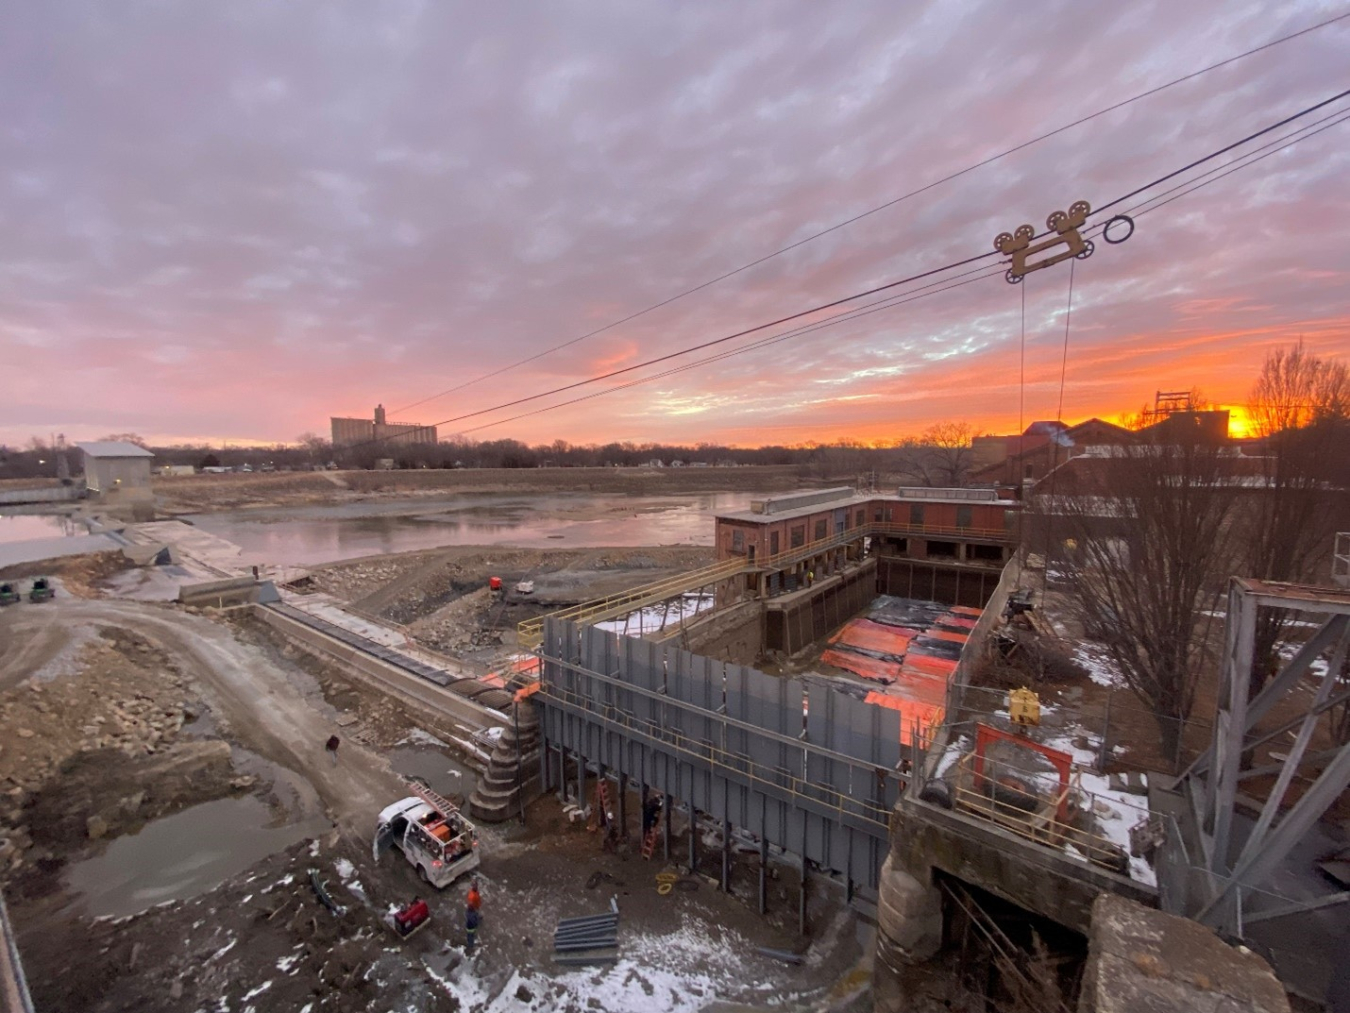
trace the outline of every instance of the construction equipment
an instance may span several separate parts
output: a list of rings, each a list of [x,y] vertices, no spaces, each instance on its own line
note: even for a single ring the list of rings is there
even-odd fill
[[[438,888],[443,888],[479,866],[476,828],[461,815],[457,806],[420,783],[408,782],[414,795],[388,806],[379,813],[372,852],[377,862],[389,848],[397,847],[408,861],[416,867],[419,878]]]
[[[0,607],[21,602],[21,596],[11,583],[0,583]]]
[[[49,600],[54,597],[54,589],[47,578],[43,577],[38,577],[33,582],[30,588],[29,595],[30,602],[40,602]]]

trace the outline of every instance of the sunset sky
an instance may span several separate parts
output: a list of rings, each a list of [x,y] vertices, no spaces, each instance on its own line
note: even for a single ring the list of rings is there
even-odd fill
[[[898,278],[990,251],[994,235],[1084,199],[1097,206],[1350,85],[1348,19],[1149,97],[941,185],[633,321],[441,398],[406,407],[636,312],[1044,132],[1196,69],[1347,11],[1341,3],[1007,2],[476,3],[48,2],[12,7],[0,44],[0,442],[60,432],[75,440],[134,430],[155,441],[287,441],[384,402],[393,421],[442,422],[739,330]],[[1216,403],[1240,404],[1267,349],[1302,336],[1315,353],[1350,356],[1350,123],[1337,125],[1139,219],[1134,238],[1076,263],[1063,417],[1135,412],[1157,390],[1199,387]],[[951,418],[994,432],[1058,414],[1070,265],[1065,262],[1011,286],[998,276],[537,417],[476,428],[564,397],[443,425],[477,439],[765,443],[898,438]],[[1022,295],[1026,294],[1026,409],[1018,409]],[[1350,111],[1345,99],[1308,119]]]

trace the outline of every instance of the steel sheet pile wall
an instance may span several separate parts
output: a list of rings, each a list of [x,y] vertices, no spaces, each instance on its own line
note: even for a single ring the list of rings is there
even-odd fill
[[[889,814],[904,786],[897,769],[901,756],[899,714],[813,682],[768,676],[754,669],[710,659],[674,648],[549,618],[543,631],[540,705],[548,787],[557,787],[566,775],[566,760],[577,761],[576,778],[606,772],[652,787],[718,821],[731,823],[766,841],[847,876],[850,882],[875,888],[880,864],[886,853]]]

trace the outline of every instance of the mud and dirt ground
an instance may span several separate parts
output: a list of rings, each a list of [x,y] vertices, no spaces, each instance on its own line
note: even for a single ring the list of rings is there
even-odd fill
[[[356,610],[402,626],[410,636],[434,650],[468,661],[490,658],[502,648],[514,647],[516,625],[553,609],[612,594],[711,564],[715,551],[709,547],[600,548],[559,550],[506,548],[450,547],[332,564],[312,569],[306,584],[351,604]],[[519,581],[533,581],[534,591],[526,596],[513,591]],[[488,588],[491,576],[502,579],[504,591],[496,595]]]
[[[866,976],[856,963],[866,951],[835,887],[811,888],[811,939],[796,939],[797,887],[790,869],[771,882],[769,919],[754,910],[755,858],[737,857],[730,898],[702,877],[668,896],[657,895],[654,875],[664,866],[631,853],[603,854],[598,837],[567,818],[551,795],[532,804],[526,826],[483,827],[482,866],[486,914],[477,956],[463,954],[462,884],[430,898],[435,920],[413,939],[400,944],[380,921],[391,905],[404,903],[421,888],[410,866],[393,853],[375,864],[370,852],[370,823],[376,810],[407,792],[390,765],[391,747],[418,734],[419,722],[380,694],[278,642],[242,612],[214,618],[166,605],[74,596],[64,589],[52,603],[11,607],[0,614],[0,873],[38,1010],[70,1011],[425,1010],[699,1010],[715,999],[815,1008],[856,1002]],[[262,800],[279,820],[317,819],[332,829],[265,859],[214,888],[122,918],[90,916],[66,876],[77,864],[203,802],[249,796]],[[561,969],[551,959],[551,933],[557,918],[602,911],[614,895],[622,911],[619,962],[610,968]],[[805,949],[806,963],[792,968],[756,953],[755,946]],[[343,913],[325,909],[309,882],[315,868]],[[95,594],[101,566],[72,567],[84,593]],[[334,731],[343,737],[336,763],[322,747]],[[701,873],[716,872],[716,854],[707,851]],[[684,837],[676,836],[674,855],[688,854]],[[201,843],[204,851],[229,847],[221,840]]]

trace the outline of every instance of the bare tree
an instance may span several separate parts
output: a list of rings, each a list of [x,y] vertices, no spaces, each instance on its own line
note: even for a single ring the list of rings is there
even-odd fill
[[[101,438],[103,441],[116,442],[128,442],[144,448],[148,447],[148,443],[145,438],[135,433],[127,432],[129,433],[116,433],[107,435]]]
[[[928,446],[932,472],[940,481],[941,485],[954,487],[963,485],[967,479],[973,459],[972,439],[982,434],[966,421],[936,423],[924,431],[920,440]]]
[[[1247,575],[1280,582],[1310,581],[1330,555],[1337,522],[1337,500],[1343,494],[1350,455],[1350,374],[1344,362],[1312,356],[1300,342],[1269,353],[1251,392],[1247,412],[1262,440],[1261,487],[1244,505],[1239,565]],[[1292,614],[1282,609],[1262,609],[1257,617],[1250,692],[1254,697],[1272,672],[1275,648]]]
[[[1234,497],[1231,482],[1233,456],[1212,442],[1193,439],[1188,442],[1143,441],[1118,447],[1110,458],[1081,459],[1073,466],[1078,478],[1064,483],[1048,509],[1062,516],[1061,527],[1076,559],[1074,606],[1086,631],[1102,641],[1132,691],[1149,707],[1157,721],[1164,755],[1175,760],[1210,648],[1208,632],[1229,571]]]

